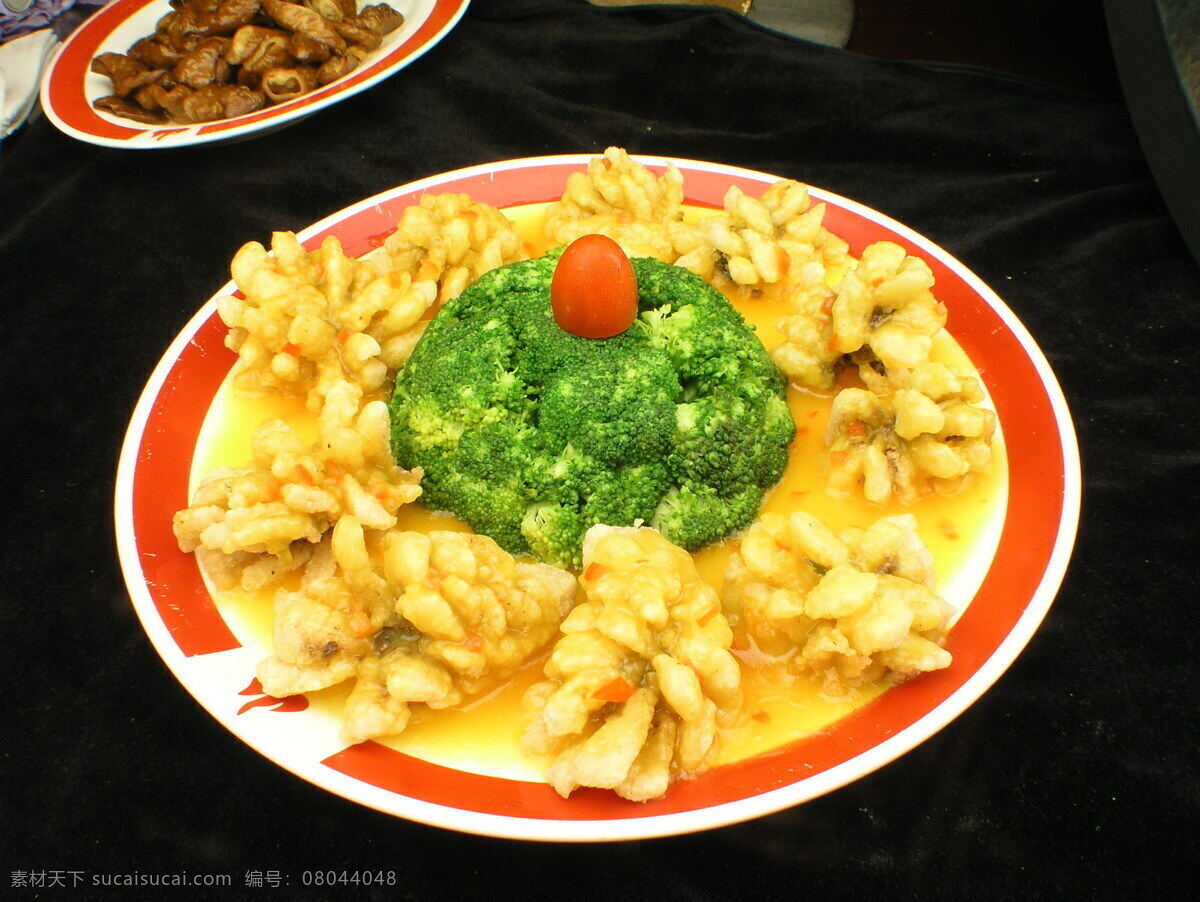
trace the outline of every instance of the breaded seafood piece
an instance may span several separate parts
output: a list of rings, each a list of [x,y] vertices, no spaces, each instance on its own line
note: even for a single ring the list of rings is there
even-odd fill
[[[621,148],[608,147],[603,155],[590,159],[586,172],[570,173],[562,199],[551,205],[546,214],[545,232],[555,242],[565,245],[586,234],[602,234],[616,241],[629,256],[650,256],[670,264],[678,256],[671,239],[671,227],[682,220],[683,176],[672,163],[661,175],[655,176],[646,166],[634,160]]]
[[[551,640],[576,597],[576,578],[553,566],[518,562],[487,537],[459,532],[366,531],[354,517],[347,514],[312,552],[296,591],[277,590],[274,605],[274,653],[260,663],[256,672],[265,693],[278,697],[318,690],[355,678],[355,685],[345,705],[341,737],[348,743],[404,731],[414,703],[437,709],[455,706],[511,675]]]
[[[500,212],[485,204],[473,201],[467,194],[423,195],[418,203],[405,209],[395,231],[386,238],[383,245],[384,254],[374,260],[382,271],[406,274],[413,284],[442,303],[457,296],[479,276],[502,265],[526,259],[527,252],[517,227]],[[387,339],[381,338],[381,344],[387,347]],[[407,360],[408,345],[403,356]]]
[[[236,377],[240,387],[303,397],[310,411],[317,414],[333,385],[351,380],[366,393],[381,391],[422,332],[421,317],[437,297],[437,283],[417,281],[409,271],[347,256],[339,240],[330,234],[315,251],[307,251],[292,232],[275,232],[272,237],[270,254],[258,241],[242,245],[232,261],[231,272],[242,296],[228,295],[218,298],[218,312],[229,329],[225,344],[239,355],[241,368]]]
[[[883,679],[897,683],[923,672],[949,667],[952,655],[941,646],[954,609],[936,593],[932,555],[915,532],[915,519],[910,515],[882,518],[866,529],[854,527],[837,533],[808,513],[796,512],[790,515],[766,514],[748,530],[727,568],[723,598],[732,619],[768,655],[790,655],[788,666],[797,671],[811,671],[823,676],[824,692],[841,695],[855,686]]]
[[[381,535],[378,566],[354,535],[354,551],[345,557],[361,591],[372,593],[372,586],[382,582],[387,612],[384,625],[375,635],[371,654],[363,659],[363,667],[346,707],[342,738],[350,743],[401,731],[408,720],[408,705],[419,702],[433,708],[451,707],[482,692],[513,673],[550,641],[576,598],[576,580],[569,572],[548,565],[519,562],[486,536],[450,531],[424,533],[393,531]]]
[[[580,785],[610,789],[631,800],[645,800],[662,796],[674,778],[692,776],[704,770],[714,749],[718,725],[731,723],[741,706],[740,666],[729,651],[732,635],[715,592],[702,581],[689,554],[668,542],[658,531],[643,527],[618,528],[599,525],[588,530],[583,547],[583,570],[579,581],[586,595],[561,625],[561,635],[544,667],[546,680],[531,687],[525,700],[534,713],[523,740],[530,751],[555,755],[546,777],[564,798]]]
[[[927,264],[892,242],[878,242],[867,247],[858,261],[829,292],[815,291],[795,295],[792,312],[777,323],[786,340],[771,351],[776,364],[794,381],[810,389],[829,390],[834,387],[838,368],[850,362],[858,366],[858,372],[867,387],[880,393],[892,390],[915,367],[929,360],[933,338],[946,324],[947,310],[931,292],[935,280]]]
[[[218,584],[234,583],[232,570],[245,571],[239,579],[245,589],[259,588],[294,567],[294,557],[304,553],[303,545],[315,543],[344,516],[350,515],[367,528],[382,530],[393,528],[399,508],[421,496],[420,469],[409,471],[395,465],[390,453],[389,419],[385,403],[377,399],[360,406],[363,391],[355,384],[344,380],[332,386],[318,418],[316,442],[306,443],[282,420],[268,420],[255,429],[252,439],[253,460],[247,468],[219,468],[205,475],[189,507],[174,514],[173,526],[181,551],[201,550],[237,557],[217,564]],[[206,554],[205,561],[214,563],[214,555]]]
[[[305,569],[298,591],[278,591],[274,600],[273,639],[274,653],[258,665],[257,676],[265,694],[280,697],[326,688],[352,678],[357,672],[360,660],[370,649],[371,618],[340,572],[332,542],[326,541],[316,549]],[[376,620],[384,612],[376,610]]]
[[[635,762],[646,744],[659,697],[652,688],[640,688],[607,717],[600,726],[585,739],[570,745],[559,754],[547,770],[547,780],[561,796],[568,797],[573,790],[581,785],[616,790],[624,785]],[[653,768],[656,774],[666,776],[669,762],[660,759]],[[665,782],[661,776],[654,783],[655,787]]]
[[[671,225],[672,242],[680,257],[675,262],[720,287],[733,286],[743,293],[752,294],[770,286],[780,286],[782,297],[823,291],[827,282],[842,271],[847,259],[848,245],[823,226],[826,204],[812,204],[807,186],[793,180],[781,180],[768,187],[759,199],[750,196],[734,185],[724,195],[723,212],[692,222]]]
[[[907,504],[933,492],[948,495],[960,489],[969,474],[986,472],[992,462],[991,446],[997,422],[995,412],[979,405],[985,398],[977,380],[941,363],[928,362],[917,365],[891,395],[881,395],[861,389],[845,388],[835,396],[826,433],[829,461],[828,488],[836,492],[861,492],[869,501],[881,504],[894,497]]]

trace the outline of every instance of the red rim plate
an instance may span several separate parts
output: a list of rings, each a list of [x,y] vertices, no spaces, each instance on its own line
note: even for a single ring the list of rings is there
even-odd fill
[[[679,783],[660,801],[634,805],[606,792],[583,790],[562,801],[546,784],[476,775],[421,761],[376,743],[303,748],[236,715],[253,687],[245,687],[247,670],[230,662],[243,648],[209,596],[193,557],[179,552],[170,527],[172,513],[185,506],[192,452],[211,400],[235,358],[222,344],[225,328],[217,316],[215,298],[203,307],[166,352],[139,401],[125,440],[118,473],[115,513],[121,562],[137,613],[161,656],[193,695],[226,726],[269,758],[319,786],[374,808],[418,821],[467,832],[516,838],[567,841],[630,839],[683,833],[735,823],[807,801],[874,771],[934,734],[978,698],[1015,659],[1043,619],[1063,578],[1074,542],[1080,503],[1080,465],[1068,407],[1048,363],[1024,327],[996,295],[951,255],[899,223],[845,198],[814,188],[812,197],[827,204],[825,223],[859,254],[868,243],[890,239],[928,262],[936,276],[938,297],[950,308],[953,333],[985,378],[1004,431],[1009,465],[1009,503],[995,556],[976,595],[947,639],[954,665],[897,687],[827,730],[772,753],[718,768],[694,780]],[[350,255],[364,254],[424,192],[462,192],[497,207],[557,200],[570,172],[583,168],[590,157],[579,155],[517,160],[460,170],[399,187],[341,211],[299,234],[306,247],[315,248],[327,234],[337,235]],[[672,161],[682,171],[687,202],[718,207],[730,184],[756,196],[776,177],[743,169],[694,161],[644,157],[639,160],[657,171]],[[216,296],[235,291],[230,282]]]
[[[88,18],[60,48],[42,78],[40,103],[52,122],[66,134],[97,145],[133,149],[148,149],[185,146],[241,138],[282,127],[370,87],[416,60],[444,37],[458,23],[470,0],[382,0],[405,14],[406,20],[361,67],[343,78],[296,99],[232,119],[190,126],[141,124],[97,112],[91,102],[110,92],[107,80],[90,73],[91,60],[103,51],[124,53],[137,38],[153,33],[156,21],[171,10],[167,0],[117,0]]]

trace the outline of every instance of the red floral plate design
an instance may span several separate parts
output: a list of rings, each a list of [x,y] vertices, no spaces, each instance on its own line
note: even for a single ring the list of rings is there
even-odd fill
[[[284,126],[368,88],[413,62],[438,42],[459,22],[470,0],[381,0],[404,14],[405,21],[358,69],[338,80],[298,98],[239,117],[195,125],[145,125],[95,110],[91,102],[112,93],[110,80],[90,72],[91,59],[103,52],[125,53],[136,40],[154,32],[157,21],[172,9],[166,0],[115,0],[85,21],[61,47],[43,75],[40,95],[42,107],[51,121],[66,134],[93,144],[130,149],[147,149],[186,146],[245,137]]]
[[[554,841],[620,840],[679,834],[736,823],[802,803],[870,773],[916,746],[959,715],[1007,669],[1042,622],[1062,581],[1074,542],[1082,490],[1078,450],[1067,405],[1048,363],[1025,328],[993,292],[952,256],[915,232],[855,202],[814,188],[812,198],[827,203],[826,226],[849,242],[855,256],[874,240],[893,240],[932,266],[938,295],[950,310],[953,334],[981,371],[1003,428],[1009,468],[1007,507],[969,603],[947,639],[953,666],[900,685],[831,727],[779,750],[711,770],[697,779],[676,783],[664,799],[643,804],[626,802],[609,793],[583,789],[564,801],[546,783],[482,775],[421,760],[372,741],[346,748],[337,738],[338,718],[299,697],[281,700],[264,696],[252,677],[265,649],[243,645],[210,596],[193,557],[179,552],[171,528],[171,515],[186,505],[192,456],[209,405],[236,358],[222,344],[225,331],[213,297],[172,343],[154,372],[132,416],[117,474],[115,513],[121,563],[136,611],[159,654],[194,697],[230,730],[262,754],[312,783],[367,806],[420,822],[476,834]],[[585,168],[588,158],[580,155],[517,160],[459,170],[398,187],[335,214],[298,234],[309,249],[333,233],[352,255],[366,254],[423,192],[462,192],[499,208],[559,199],[569,173]],[[731,184],[757,197],[775,177],[742,169],[693,161],[640,158],[656,172],[672,161],[682,172],[687,203],[717,207]],[[236,290],[229,282],[216,297]]]

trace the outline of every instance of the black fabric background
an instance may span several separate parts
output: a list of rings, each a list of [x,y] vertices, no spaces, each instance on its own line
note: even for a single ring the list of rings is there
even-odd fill
[[[179,898],[325,898],[298,885],[303,869],[397,868],[403,885],[357,896],[406,899],[585,898],[658,899],[937,897],[1141,898],[1166,892],[1198,851],[1196,600],[1197,364],[1200,274],[1168,218],[1120,98],[1079,94],[982,70],[882,61],[779,37],[717,11],[595,9],[580,0],[478,1],[444,42],[389,81],[284,130],[235,144],[140,152],[99,148],[64,137],[42,118],[0,149],[0,349],[5,499],[16,499],[0,549],[0,869],[6,898],[87,897],[85,890],[9,890],[14,871],[230,873],[234,887]],[[136,398],[160,354],[193,313],[228,277],[228,260],[242,243],[303,226],[386,188],[456,167],[530,155],[599,151],[612,143],[639,152],[721,161],[811,182],[879,209],[944,245],[996,289],[1038,339],[1063,385],[1078,427],[1085,477],[1082,523],[1072,567],[1045,623],[1015,664],[977,704],[918,749],[859,782],[778,815],[700,835],[611,845],[555,846],[458,835],[369,811],[296,779],[236,740],[199,707],[161,664],[132,612],[116,561],[111,512],[116,456]],[[288,892],[242,888],[245,872],[274,869],[292,877]]]

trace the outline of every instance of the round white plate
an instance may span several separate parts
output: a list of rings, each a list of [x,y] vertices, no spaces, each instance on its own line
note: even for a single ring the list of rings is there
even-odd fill
[[[154,125],[135,122],[93,109],[92,102],[113,92],[110,80],[90,71],[91,60],[103,52],[125,53],[137,39],[154,33],[156,22],[172,9],[166,0],[116,0],[87,19],[62,46],[44,74],[41,86],[41,104],[49,119],[63,132],[86,142],[110,147],[144,149],[186,146],[246,137],[285,126],[372,86],[413,62],[438,42],[459,22],[470,0],[383,0],[406,16],[403,25],[387,37],[359,68],[338,80],[291,101],[271,106],[240,117],[193,125]]]
[[[827,729],[766,755],[712,769],[694,780],[677,782],[664,799],[638,805],[597,790],[580,790],[564,801],[545,783],[483,775],[427,762],[371,741],[346,748],[337,738],[339,718],[301,697],[273,699],[258,692],[252,676],[263,649],[243,646],[207,591],[194,557],[178,551],[170,517],[186,505],[192,456],[207,408],[236,358],[222,344],[226,329],[217,315],[215,297],[202,308],[165,353],[136,407],[121,455],[116,488],[115,516],[121,562],[136,611],[160,655],[193,696],[226,727],[265,756],[318,786],[368,806],[422,823],[478,834],[553,841],[634,839],[696,831],[739,822],[796,805],[862,777],[916,746],[959,715],[1006,670],[1041,623],[1062,580],[1073,546],[1080,504],[1080,467],[1074,431],[1063,395],[1041,351],[1015,316],[987,286],[944,250],[899,223],[845,198],[814,188],[812,198],[827,204],[825,223],[857,256],[868,243],[888,239],[928,262],[937,280],[936,293],[949,309],[953,334],[981,372],[1002,425],[1009,466],[1007,506],[991,562],[947,640],[954,664],[897,687]],[[369,252],[423,193],[462,192],[498,208],[558,200],[569,173],[586,168],[586,156],[562,156],[509,161],[447,173],[393,189],[335,214],[298,234],[310,250],[332,233],[352,256]],[[776,177],[741,169],[693,161],[639,158],[655,172],[673,161],[684,175],[685,202],[718,208],[730,184],[757,197]],[[237,290],[230,282],[216,297]]]

